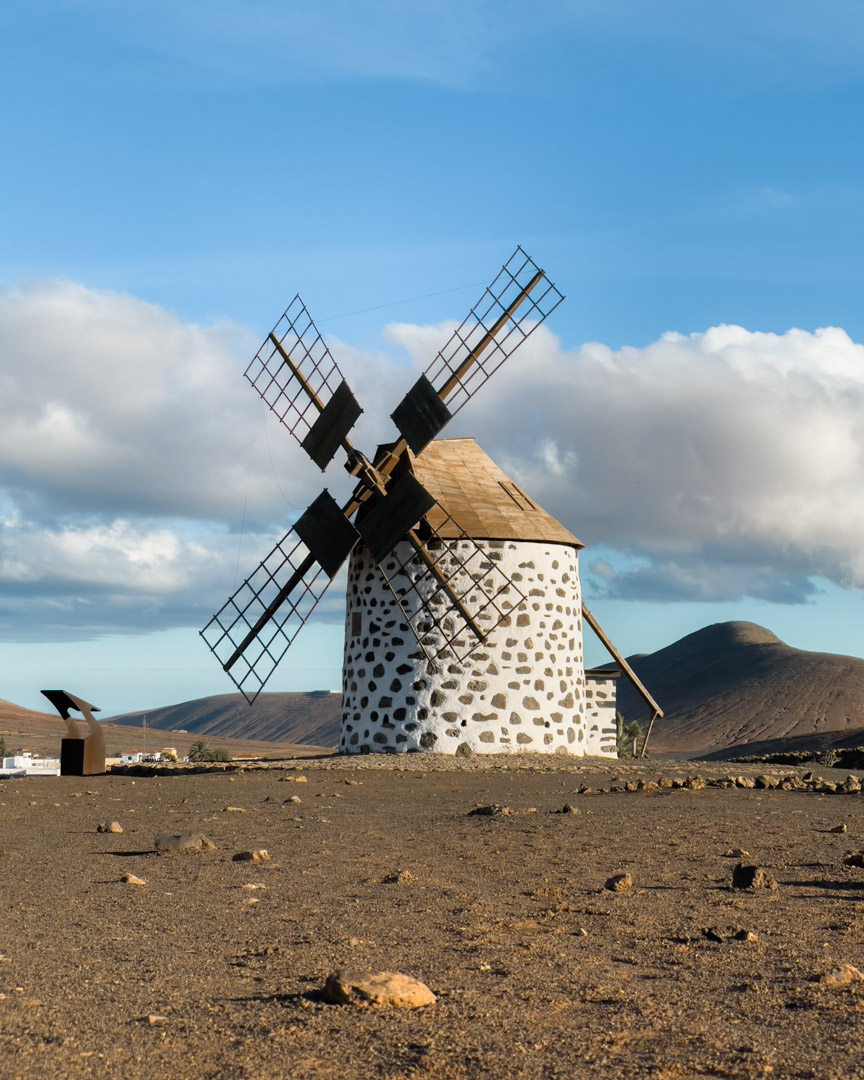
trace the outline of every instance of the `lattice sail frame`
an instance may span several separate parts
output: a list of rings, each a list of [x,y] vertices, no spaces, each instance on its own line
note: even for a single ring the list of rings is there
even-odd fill
[[[230,660],[244,639],[308,559],[308,549],[292,530],[282,538],[243,584],[211,619],[201,633],[208,646],[223,666]],[[239,655],[227,673],[247,701],[251,705],[323,596],[331,580],[318,563],[313,562],[247,647]]]
[[[285,311],[243,374],[265,402],[301,445],[323,408],[328,403],[344,377],[298,293]],[[307,388],[298,379],[271,338],[276,338],[306,382]],[[310,395],[309,389],[316,396],[318,405]]]
[[[491,376],[565,298],[520,246],[515,251],[478,302],[424,372],[454,416]],[[534,287],[509,316],[509,311],[521,293],[536,278]],[[460,375],[460,370],[470,357],[473,362],[467,371]],[[504,324],[493,334],[496,326],[502,319]]]
[[[442,518],[439,528],[458,535],[445,537],[424,522],[422,545],[430,561],[483,634],[482,640],[477,637],[434,574],[408,542],[402,541],[378,567],[422,650],[430,661],[452,658],[462,662],[481,645],[496,628],[508,625],[512,616],[527,598],[497,565],[495,560],[438,505],[435,519]]]

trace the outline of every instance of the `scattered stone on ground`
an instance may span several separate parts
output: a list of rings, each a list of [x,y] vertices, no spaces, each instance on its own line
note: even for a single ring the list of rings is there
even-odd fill
[[[604,888],[610,891],[617,892],[625,892],[630,890],[633,883],[631,874],[628,872],[613,875],[604,882]]]
[[[97,832],[101,833],[123,834],[124,830],[120,824],[116,820],[109,823],[104,823],[97,825]]]
[[[847,832],[847,825],[843,823],[829,829],[828,832],[833,833],[839,834],[843,834]]]
[[[857,852],[848,852],[843,859],[843,864],[852,867],[864,867],[864,851],[859,851]]]
[[[421,1008],[435,1003],[436,997],[424,983],[399,973],[384,971],[368,971],[340,970],[327,977],[322,993],[323,1000],[332,1004],[345,1004],[360,1007],[380,1008],[389,1006],[407,1009]]]
[[[293,795],[284,800],[285,803],[296,804],[300,804],[302,800],[299,796]]]
[[[511,816],[514,812],[508,807],[497,804],[486,805],[478,806],[470,811],[467,816]]]
[[[146,881],[143,879],[131,873],[125,873],[121,879],[122,883],[134,885],[146,885]]]
[[[749,852],[741,848],[729,848],[724,853],[724,857],[742,859],[749,857]]]
[[[224,812],[229,813],[246,813],[246,810],[244,808],[232,806],[227,806],[224,808]]]
[[[571,804],[567,803],[562,808],[558,810],[552,812],[559,814],[578,814],[581,812],[576,807]]]
[[[401,870],[388,874],[383,879],[383,883],[398,884],[407,884],[416,880],[414,875],[409,870]]]
[[[739,890],[750,889],[758,889],[777,890],[777,882],[769,872],[760,867],[739,863],[733,868],[732,887]]]
[[[205,850],[215,850],[216,845],[201,832],[185,832],[179,835],[167,834],[160,834],[155,837],[154,845],[156,852],[195,852]]]
[[[300,775],[286,775],[278,778],[283,782],[307,783],[307,777]]]
[[[705,938],[716,943],[725,943],[730,941],[751,943],[757,941],[757,935],[753,932],[739,927],[725,928],[710,927],[704,928],[702,932]]]
[[[846,963],[832,969],[821,977],[820,982],[824,985],[830,987],[844,987],[855,983],[864,981],[864,974],[858,968]]]
[[[270,861],[270,856],[266,849],[253,849],[238,852],[232,856],[232,861],[241,862],[255,862]]]

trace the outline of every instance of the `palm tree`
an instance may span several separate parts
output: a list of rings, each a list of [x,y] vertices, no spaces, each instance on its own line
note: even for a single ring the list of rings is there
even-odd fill
[[[198,740],[191,745],[188,754],[188,760],[191,762],[201,762],[213,760],[213,751],[204,740]]]

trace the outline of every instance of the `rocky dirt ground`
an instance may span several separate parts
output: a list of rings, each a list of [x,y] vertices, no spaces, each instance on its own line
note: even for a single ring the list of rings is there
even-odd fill
[[[363,759],[298,762],[282,768],[152,777],[34,778],[0,783],[0,1077],[13,1078],[358,1078],[749,1077],[843,1078],[864,1076],[864,982],[844,964],[864,971],[864,869],[843,864],[844,854],[864,848],[864,795],[811,790],[679,787],[653,791],[608,790],[647,780],[725,777],[731,766],[676,762],[584,765],[563,761]],[[319,993],[329,973],[343,967],[393,970],[420,979],[437,994],[437,1003],[411,1012],[324,1004]],[[154,854],[154,836],[200,829],[217,847],[186,854]],[[776,889],[734,890],[730,881],[737,861],[760,866],[777,882]],[[804,776],[806,769],[735,765],[734,775]],[[235,852],[267,848],[268,862],[234,862]],[[624,872],[633,878],[630,890],[612,893],[603,883]],[[477,806],[498,804],[511,814],[469,815]],[[117,820],[124,833],[97,833],[97,826]],[[821,769],[832,785],[846,776]],[[130,872],[146,884],[122,883]]]

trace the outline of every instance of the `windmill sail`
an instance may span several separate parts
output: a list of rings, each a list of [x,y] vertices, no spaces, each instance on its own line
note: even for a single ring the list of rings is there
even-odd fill
[[[244,374],[268,406],[318,465],[324,469],[340,446],[362,411],[348,387],[336,362],[298,294],[291,303],[257,352]]]
[[[514,253],[415,385],[393,413],[393,419],[411,449],[417,454],[470,399],[506,360],[565,298],[520,246]]]
[[[292,530],[278,543],[250,576],[213,617],[200,634],[242,694],[251,705],[324,594],[332,578],[310,553],[308,547]]]

